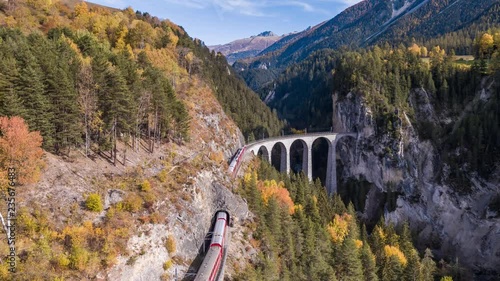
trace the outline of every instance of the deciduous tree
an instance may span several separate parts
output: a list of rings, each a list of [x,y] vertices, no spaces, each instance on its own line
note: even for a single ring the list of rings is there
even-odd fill
[[[43,162],[41,158],[43,154],[43,150],[41,148],[42,138],[39,132],[30,132],[27,125],[21,117],[13,116],[15,117],[0,117],[0,166],[3,171],[8,171],[9,167],[15,168],[18,182],[23,184],[36,182],[40,176],[40,172],[43,166]],[[7,179],[7,176],[3,175],[2,180]]]

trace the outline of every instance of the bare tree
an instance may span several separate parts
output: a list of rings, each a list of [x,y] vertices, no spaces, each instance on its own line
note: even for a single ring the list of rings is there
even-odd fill
[[[140,135],[140,126],[144,120],[146,116],[148,108],[149,108],[152,94],[149,90],[145,90],[141,92],[141,94],[136,112],[135,133],[133,144],[135,151],[139,151]]]
[[[85,134],[85,156],[88,157],[90,148],[91,140],[91,124],[97,109],[97,98],[96,94],[94,81],[91,67],[89,63],[84,62],[82,66],[79,74],[77,87],[78,89],[79,97],[78,101],[83,117],[84,126]]]

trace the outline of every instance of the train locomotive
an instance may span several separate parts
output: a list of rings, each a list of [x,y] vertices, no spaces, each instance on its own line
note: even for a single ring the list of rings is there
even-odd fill
[[[213,233],[209,248],[203,261],[194,280],[195,281],[212,281],[217,280],[221,268],[225,253],[226,247],[226,236],[228,229],[230,220],[230,216],[228,211],[223,210],[219,210],[214,214],[215,220],[215,224],[213,229]]]

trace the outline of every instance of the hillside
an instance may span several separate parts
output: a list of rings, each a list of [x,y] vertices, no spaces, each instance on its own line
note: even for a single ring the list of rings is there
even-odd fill
[[[242,61],[237,68],[253,88],[257,89],[252,81],[254,74],[249,71],[265,64],[270,73],[259,80],[267,82],[276,77],[275,69],[281,71],[289,65],[301,61],[314,52],[325,48],[336,49],[341,47],[354,48],[376,44],[381,44],[387,41],[397,44],[401,42],[409,43],[413,39],[429,38],[472,27],[474,31],[484,30],[491,26],[494,22],[498,22],[497,13],[499,1],[495,0],[478,1],[468,0],[451,1],[443,0],[408,0],[404,1],[388,0],[365,0],[349,8],[298,40],[294,40],[277,48],[273,46],[269,47],[272,52],[262,51],[264,55],[257,57],[250,61]]]
[[[219,52],[226,56],[228,63],[232,65],[235,61],[239,60],[253,57],[260,53],[263,50],[274,44],[277,41],[285,37],[285,35],[279,36],[275,34],[270,31],[266,31],[254,36],[252,36],[249,38],[240,39],[221,45],[208,46],[209,50],[214,50],[215,52]]]

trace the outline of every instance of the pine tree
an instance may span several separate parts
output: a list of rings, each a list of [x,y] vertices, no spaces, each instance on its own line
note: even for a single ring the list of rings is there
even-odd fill
[[[182,102],[180,101],[175,101],[175,111],[174,115],[175,125],[175,130],[177,133],[177,137],[184,141],[189,141],[190,116],[186,108]]]
[[[363,273],[363,269],[358,248],[356,243],[354,239],[349,235],[343,242],[338,253],[338,267],[336,271],[339,277],[349,278],[349,280],[365,280]]]
[[[407,258],[408,262],[403,274],[404,278],[402,279],[405,281],[418,281],[422,280],[422,276],[421,269],[420,259],[416,250],[415,249],[411,249],[409,253],[405,254]]]
[[[363,245],[360,252],[364,278],[365,281],[378,281],[377,271],[376,260],[375,256],[372,252],[370,247],[366,239],[362,239]]]
[[[82,129],[80,125],[79,110],[77,100],[78,94],[75,87],[76,83],[75,79],[77,74],[77,70],[79,67],[77,58],[66,42],[61,39],[54,44],[53,49],[57,51],[53,59],[54,65],[48,69],[46,74],[47,80],[46,90],[51,100],[54,117],[53,122],[55,129],[55,149],[57,153],[61,149],[65,149],[69,155],[70,147],[80,143]]]
[[[0,115],[7,116],[26,116],[26,111],[24,107],[23,102],[16,90],[16,86],[19,73],[18,72],[17,64],[15,59],[9,56],[3,57],[0,56]],[[0,50],[0,54],[4,52],[3,48]],[[1,48],[4,47],[0,44]]]
[[[390,256],[386,257],[383,264],[382,265],[382,271],[381,280],[384,281],[397,281],[401,280],[401,276],[403,275],[403,268],[400,262],[396,256]]]
[[[434,274],[436,271],[436,265],[432,258],[433,258],[433,255],[430,249],[427,248],[425,251],[424,257],[422,260],[421,264],[422,268],[421,273],[422,271],[422,280],[425,281],[433,281],[434,279]]]
[[[55,141],[54,137],[55,129],[54,125],[52,121],[54,117],[50,100],[45,93],[42,71],[37,63],[35,58],[30,54],[28,50],[22,50],[22,55],[24,56],[20,66],[19,78],[16,89],[23,104],[26,110],[26,114],[25,118],[30,127],[30,129],[40,131],[44,141],[43,146],[44,148],[48,149],[52,148]]]
[[[410,230],[409,225],[406,221],[403,225],[402,229],[401,234],[399,237],[399,242],[400,248],[405,255],[409,255],[414,249],[411,239],[411,234]]]
[[[383,263],[384,259],[384,252],[383,254],[385,243],[385,238],[386,236],[384,231],[383,228],[378,225],[376,225],[372,232],[371,237],[370,235],[371,241],[371,245],[374,253],[376,257],[376,263],[377,265],[381,265]],[[380,268],[379,266],[379,270],[380,272]]]

